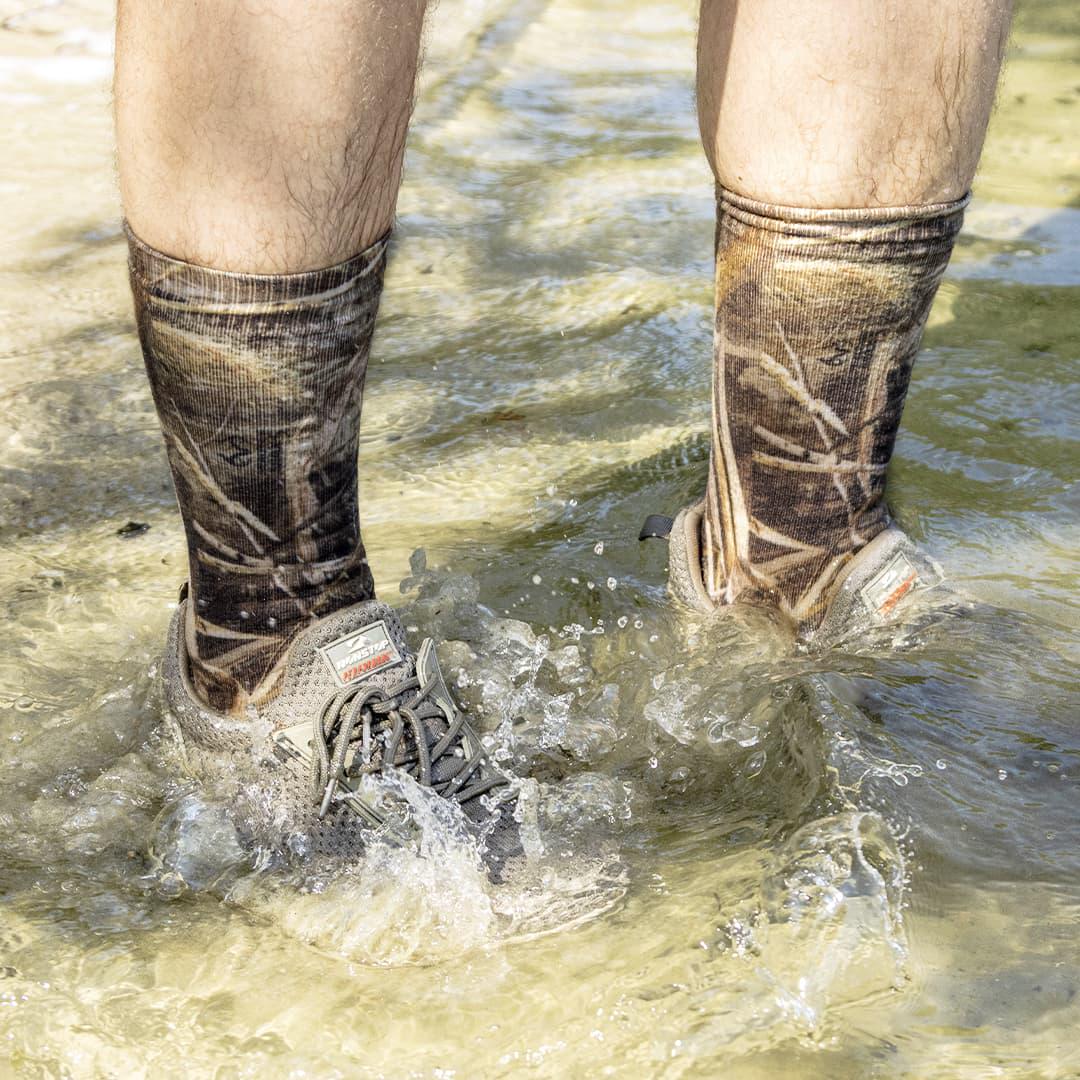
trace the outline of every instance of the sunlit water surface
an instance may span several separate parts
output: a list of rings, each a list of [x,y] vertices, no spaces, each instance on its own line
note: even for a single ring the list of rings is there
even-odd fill
[[[364,528],[383,596],[403,606],[407,625],[442,638],[444,663],[499,757],[525,773],[529,874],[507,888],[489,886],[451,816],[419,799],[424,851],[376,850],[347,873],[275,868],[235,848],[220,796],[185,779],[154,681],[160,646],[183,570],[181,534],[128,307],[108,108],[110,7],[104,0],[0,1],[0,191],[3,201],[0,553],[4,630],[0,670],[0,1072],[19,1077],[519,1076],[956,1077],[1080,1075],[1080,744],[1075,607],[1077,361],[1080,287],[1080,38],[1070,2],[1024,4],[973,207],[918,363],[890,485],[894,511],[965,599],[952,613],[821,655],[798,653],[759,614],[734,615],[708,627],[678,621],[663,602],[664,550],[635,541],[646,512],[672,511],[702,490],[707,454],[712,200],[692,115],[692,4],[670,0],[444,0],[434,22],[368,391],[362,453]]]

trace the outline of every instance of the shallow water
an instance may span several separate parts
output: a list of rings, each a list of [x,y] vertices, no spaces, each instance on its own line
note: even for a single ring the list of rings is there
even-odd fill
[[[113,173],[108,101],[110,7],[102,0],[0,1],[0,190],[5,204],[0,397],[0,564],[6,634],[0,670],[0,1072],[15,1076],[581,1076],[1080,1077],[1080,861],[1075,488],[1080,279],[1079,32],[1071,2],[1024,5],[967,228],[933,314],[890,480],[895,515],[943,566],[965,601],[941,617],[821,655],[797,654],[759,615],[737,615],[709,629],[678,622],[663,604],[664,552],[634,538],[646,512],[674,510],[702,489],[707,453],[712,202],[692,112],[692,5],[671,0],[443,0],[434,21],[368,392],[362,452],[364,530],[382,594],[404,605],[407,625],[444,637],[443,661],[501,757],[526,772],[532,876],[505,890],[489,886],[447,816],[421,802],[427,856],[378,849],[350,873],[330,878],[253,865],[233,845],[220,801],[183,778],[155,685],[155,664],[183,569],[181,534],[132,325]]]

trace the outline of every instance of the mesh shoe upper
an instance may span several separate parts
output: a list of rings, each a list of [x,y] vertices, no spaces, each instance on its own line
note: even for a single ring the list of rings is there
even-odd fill
[[[447,691],[430,640],[414,656],[395,612],[386,604],[370,601],[341,610],[307,628],[289,646],[280,693],[258,716],[238,720],[215,712],[196,700],[187,672],[182,628],[187,604],[181,603],[171,625],[163,675],[167,701],[183,732],[188,753],[199,758],[205,768],[227,764],[239,772],[254,770],[254,784],[244,784],[238,816],[256,839],[264,843],[285,840],[291,846],[345,857],[358,854],[380,817],[377,808],[369,811],[357,789],[364,774],[378,774],[389,764],[445,797],[459,802],[472,828],[484,836],[487,865],[496,872],[520,850],[509,780],[488,761],[479,740]]]
[[[890,525],[853,557],[841,576],[832,586],[823,618],[817,627],[801,629],[804,637],[819,646],[831,645],[867,629],[893,621],[902,611],[910,595],[941,583],[941,571],[932,561],[919,553],[906,535],[896,525]],[[711,599],[703,583],[698,532],[704,507],[702,502],[684,508],[674,519],[669,536],[669,591],[678,602],[697,612],[708,613],[721,606]]]

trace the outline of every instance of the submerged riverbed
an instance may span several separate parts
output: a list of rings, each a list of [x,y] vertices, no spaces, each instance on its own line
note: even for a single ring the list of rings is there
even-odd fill
[[[363,528],[380,589],[419,635],[441,637],[444,664],[500,756],[535,778],[527,789],[533,871],[523,883],[496,889],[432,807],[424,857],[381,849],[339,877],[294,876],[246,861],[230,844],[216,796],[185,781],[154,681],[159,652],[184,569],[182,536],[131,318],[113,167],[108,95],[111,6],[102,0],[0,1],[0,178],[7,242],[0,268],[0,582],[5,630],[0,676],[0,1073],[21,1077],[901,1077],[1080,1077],[1080,678],[1077,674],[1076,360],[1080,351],[1080,33],[1071,2],[1024,3],[973,204],[917,365],[890,483],[896,517],[942,565],[962,601],[941,617],[822,654],[796,653],[759,615],[738,613],[709,628],[678,621],[664,604],[664,549],[635,540],[645,513],[672,512],[703,489],[707,452],[713,199],[693,120],[693,5],[673,0],[444,0],[435,15],[367,392],[361,466]]]

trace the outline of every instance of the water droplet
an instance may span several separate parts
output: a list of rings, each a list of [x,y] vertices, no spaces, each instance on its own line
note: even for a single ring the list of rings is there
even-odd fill
[[[594,546],[593,550],[596,555],[602,555],[604,551],[604,543],[602,540],[597,542]]]
[[[617,584],[617,580],[613,577],[608,577],[606,581],[607,588],[612,591],[616,590]]]
[[[936,767],[940,770],[945,770],[947,767],[947,763],[942,759],[938,759],[935,763]]]
[[[706,731],[706,738],[713,743],[719,743],[725,740],[725,734],[726,718],[721,718],[714,721],[709,726]]]
[[[1006,780],[1008,777],[1008,772],[1004,769],[998,769],[997,775],[999,780]]]
[[[537,585],[541,584],[542,580],[541,575],[537,574],[533,574],[531,579],[533,584]]]
[[[745,773],[748,779],[755,777],[761,773],[765,766],[767,758],[766,752],[764,750],[754,753],[748,760]]]
[[[620,629],[626,627],[628,623],[628,617],[624,615],[620,617],[617,621],[617,625]]]

